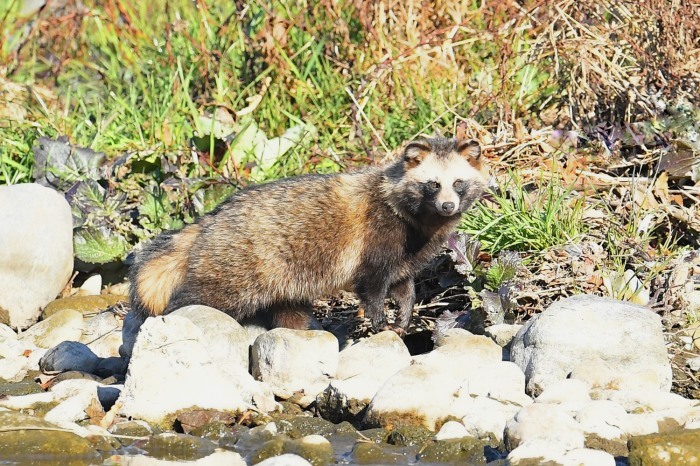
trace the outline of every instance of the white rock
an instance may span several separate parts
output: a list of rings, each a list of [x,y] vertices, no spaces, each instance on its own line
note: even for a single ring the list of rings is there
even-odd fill
[[[439,358],[443,356],[451,356],[459,354],[464,364],[483,364],[491,362],[498,362],[502,361],[502,348],[495,343],[490,338],[480,335],[474,335],[463,329],[456,328],[445,331],[435,343],[435,349],[429,353],[413,358],[416,360],[425,363],[433,358]]]
[[[85,328],[80,341],[85,344],[98,356],[102,358],[113,357],[119,356],[119,348],[122,343],[122,320],[116,313],[107,310],[85,320]]]
[[[564,458],[566,451],[561,445],[554,443],[555,444],[542,440],[532,440],[523,443],[509,453],[507,457],[506,464],[510,466],[516,466],[522,463],[530,465],[534,464],[555,464],[559,465],[563,464]],[[532,460],[538,460],[536,463]]]
[[[671,384],[671,369],[667,355],[660,318],[657,314],[645,308],[627,303],[595,296],[579,295],[557,301],[541,314],[529,320],[514,338],[511,351],[511,358],[526,374],[528,392],[538,394],[552,382],[564,379],[586,359],[603,360],[617,377],[629,380],[639,373],[646,374],[650,371],[656,373],[659,389],[669,391]]]
[[[688,409],[694,406],[695,402],[684,398],[677,394],[659,390],[594,390],[590,393],[594,399],[605,399],[613,401],[619,404],[628,412],[646,412],[666,410],[676,408],[683,408]]]
[[[390,424],[420,424],[434,431],[436,425],[452,418],[462,418],[473,411],[474,397],[482,396],[522,406],[533,402],[524,392],[525,377],[520,369],[512,363],[500,361],[501,348],[488,338],[475,336],[461,329],[451,329],[443,338],[438,347],[430,353],[414,358],[414,364],[403,369],[387,380],[375,395],[367,409],[365,422],[373,426],[382,426]]]
[[[390,378],[376,394],[368,406],[364,421],[365,425],[372,427],[403,424],[420,424],[431,430],[435,430],[435,426],[453,417],[459,418],[466,413],[466,408],[471,402],[466,382],[454,377],[452,373],[441,370],[435,370],[424,365],[415,365],[406,367]]]
[[[497,324],[485,328],[485,335],[491,338],[497,344],[502,347],[508,346],[517,333],[523,326],[519,324]]]
[[[237,391],[236,383],[215,367],[203,341],[207,338],[190,320],[183,317],[171,316],[148,318],[142,326],[135,343],[127,374],[125,385],[119,400],[122,415],[144,420],[156,424],[165,424],[173,414],[180,410],[195,407],[203,409],[214,409],[238,413],[248,408]]]
[[[27,370],[39,370],[39,361],[48,349],[37,347],[33,342],[29,341],[13,339],[7,339],[0,342],[0,358],[4,358],[10,360],[21,360],[23,365],[26,364]],[[16,364],[8,362],[9,366]]]
[[[33,342],[38,347],[49,349],[64,341],[78,341],[81,337],[84,329],[83,316],[81,312],[69,309],[64,309],[53,314],[46,319],[34,325],[19,336],[20,340]]]
[[[0,321],[16,329],[24,329],[36,322],[42,308],[56,297],[69,280],[73,267],[73,227],[70,206],[63,196],[54,190],[33,183],[0,186],[0,210],[2,217],[0,224]]]
[[[335,376],[339,360],[338,340],[331,333],[318,330],[297,330],[282,328],[277,328],[258,336],[252,348],[252,372],[254,377],[269,384],[276,395],[283,399],[289,398],[296,392],[303,392],[309,403],[315,400],[316,396],[328,386],[331,377]]]
[[[503,348],[502,353],[504,361],[510,361],[510,350],[513,339],[517,333],[523,326],[518,324],[497,324],[485,328],[484,334],[490,338],[498,345]]]
[[[80,296],[97,296],[101,294],[102,284],[102,278],[100,274],[95,274],[86,279],[76,294]]]
[[[276,456],[257,463],[257,466],[311,466],[311,463],[299,456],[294,454],[285,454]]]
[[[492,437],[499,442],[503,440],[504,429],[508,421],[512,419],[522,407],[515,404],[502,402],[486,397],[478,396],[473,399],[473,403],[466,408],[466,413],[462,419],[462,423],[465,427],[469,435],[482,439],[488,439]]]
[[[268,412],[276,409],[281,406],[274,399],[274,395],[269,385],[255,380],[248,371],[249,365],[249,349],[246,330],[232,317],[216,309],[207,306],[193,305],[178,309],[169,315],[186,318],[200,329],[205,338],[201,341],[209,355],[216,370],[226,376],[235,386],[235,390],[246,404],[255,404],[260,411]]]
[[[4,324],[0,323],[0,344],[7,340],[16,340],[17,338],[17,334],[8,326]]]
[[[386,331],[372,336],[344,349],[340,352],[338,368],[335,377],[326,391],[317,397],[317,405],[323,413],[326,409],[336,415],[339,410],[350,415],[356,415],[364,408],[387,379],[403,368],[408,366],[411,361],[411,356],[402,339],[393,331]]]
[[[28,359],[22,357],[8,358],[0,357],[0,379],[10,382],[18,382],[24,379],[29,369]]]
[[[536,403],[546,403],[557,404],[569,412],[572,413],[579,411],[582,407],[590,402],[591,398],[589,394],[590,386],[587,382],[573,379],[565,379],[551,383],[535,400]]]
[[[569,451],[562,457],[562,466],[616,466],[615,458],[609,453],[602,451],[585,448],[581,448],[579,449],[574,449]]]
[[[620,429],[628,436],[637,436],[650,434],[659,432],[659,428],[657,416],[652,413],[638,413],[633,414],[629,414]]]
[[[473,395],[484,395],[504,401],[510,401],[522,405],[529,404],[532,400],[524,394],[524,388],[525,380],[523,372],[514,363],[501,361],[501,348],[487,337],[474,335],[462,329],[449,329],[436,344],[437,346],[433,351],[413,358],[414,364],[421,365],[439,371],[444,371],[452,373],[454,378],[459,379],[464,383],[468,392]]]
[[[96,387],[100,385],[98,382],[92,380],[78,379],[70,379],[58,383],[49,390],[50,391],[19,396],[10,396],[4,399],[0,400],[0,406],[15,410],[31,408],[37,403],[44,403],[61,402],[73,397],[80,396],[85,392],[96,393]]]
[[[504,437],[506,447],[513,450],[523,443],[535,441],[548,443],[566,451],[576,448],[583,448],[585,439],[583,430],[580,425],[569,416],[567,412],[557,405],[535,403],[521,409],[506,425]]]
[[[686,364],[692,371],[696,372],[700,371],[700,357],[694,357],[696,358],[689,359]]]
[[[575,418],[587,435],[593,434],[602,438],[613,440],[622,438],[626,433],[624,429],[629,421],[629,416],[622,406],[614,402],[607,400],[594,400],[586,404],[576,413]]]
[[[88,417],[85,411],[94,401],[98,401],[97,388],[97,384],[85,384],[84,390],[72,396],[65,399],[45,414],[45,420],[61,425],[65,423],[70,423],[87,419]]]
[[[171,314],[187,318],[198,327],[207,338],[204,343],[215,364],[222,368],[234,364],[248,372],[249,365],[249,346],[247,340],[248,335],[246,330],[232,317],[216,309],[207,306],[193,305],[176,310]]]
[[[465,426],[461,423],[454,421],[448,421],[441,427],[439,431],[434,437],[435,440],[440,441],[440,440],[459,439],[470,435]]]

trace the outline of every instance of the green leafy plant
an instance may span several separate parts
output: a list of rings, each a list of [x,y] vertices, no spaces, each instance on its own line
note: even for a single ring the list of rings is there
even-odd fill
[[[584,200],[571,190],[561,187],[556,181],[546,182],[542,181],[538,190],[528,191],[518,180],[516,174],[511,174],[509,180],[493,196],[493,200],[480,200],[464,217],[459,229],[480,241],[484,249],[492,253],[505,250],[522,251],[542,251],[554,246],[562,245],[579,240],[588,231],[582,220]]]

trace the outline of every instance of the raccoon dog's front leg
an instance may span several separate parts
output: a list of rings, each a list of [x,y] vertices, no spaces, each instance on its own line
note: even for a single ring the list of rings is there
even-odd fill
[[[357,285],[355,291],[358,296],[365,311],[366,316],[370,319],[374,331],[381,331],[387,327],[387,321],[384,306],[384,302],[389,288],[388,284],[376,283],[362,283]]]
[[[413,277],[408,277],[392,285],[389,291],[389,295],[395,302],[398,307],[398,311],[394,325],[400,330],[399,334],[403,335],[408,328],[413,311],[413,307],[415,303],[415,286]]]

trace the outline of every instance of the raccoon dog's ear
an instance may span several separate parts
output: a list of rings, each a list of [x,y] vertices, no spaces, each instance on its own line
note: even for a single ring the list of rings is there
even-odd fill
[[[480,144],[477,140],[472,139],[468,140],[458,140],[456,146],[456,151],[464,157],[470,157],[475,160],[479,159],[481,155],[481,148]]]
[[[431,149],[425,142],[421,141],[415,141],[408,144],[404,149],[403,158],[409,168],[412,168],[420,164],[427,154]]]

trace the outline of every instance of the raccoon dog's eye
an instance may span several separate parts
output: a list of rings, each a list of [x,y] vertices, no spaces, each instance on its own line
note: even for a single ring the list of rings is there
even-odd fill
[[[440,187],[441,186],[439,182],[435,181],[429,181],[427,184],[428,187],[433,190],[438,190]]]
[[[456,180],[453,184],[454,189],[457,191],[464,191],[466,188],[467,183],[465,181],[461,180]]]

